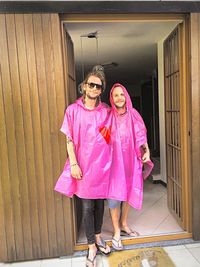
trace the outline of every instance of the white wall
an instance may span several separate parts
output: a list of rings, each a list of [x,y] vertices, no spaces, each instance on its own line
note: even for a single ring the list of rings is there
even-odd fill
[[[159,117],[160,145],[160,175],[159,179],[166,183],[167,182],[166,171],[166,149],[165,130],[165,108],[164,89],[164,65],[163,40],[162,40],[157,43],[158,66],[158,89],[159,109]]]

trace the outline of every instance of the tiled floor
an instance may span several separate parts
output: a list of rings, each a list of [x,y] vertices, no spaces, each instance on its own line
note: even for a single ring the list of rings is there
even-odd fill
[[[175,246],[165,247],[164,248],[174,263],[176,267],[200,267],[200,243],[194,243],[196,244],[191,244]],[[44,260],[36,261],[31,261],[27,262],[19,263],[6,264],[0,263],[0,267],[85,267],[85,256],[81,256],[83,257],[76,257],[57,259]],[[97,258],[97,267],[113,267],[108,265],[108,262],[106,257],[98,255]],[[156,266],[159,267],[168,267],[166,266]]]
[[[141,237],[145,236],[154,235],[176,233],[184,232],[183,231],[169,211],[167,204],[167,189],[163,185],[159,184],[153,184],[150,179],[145,181],[144,188],[144,195],[143,208],[139,211],[132,209],[130,211],[128,222],[131,228],[139,232]],[[107,240],[111,239],[113,229],[112,228],[112,224],[109,211],[105,202],[105,206],[104,222],[102,232],[103,237]],[[82,225],[79,236],[78,243],[85,243],[86,239]]]

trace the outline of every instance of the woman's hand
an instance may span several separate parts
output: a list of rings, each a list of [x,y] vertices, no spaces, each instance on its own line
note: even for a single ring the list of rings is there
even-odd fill
[[[79,180],[82,179],[82,172],[78,164],[76,163],[77,164],[72,164],[71,167],[71,176],[74,178]]]

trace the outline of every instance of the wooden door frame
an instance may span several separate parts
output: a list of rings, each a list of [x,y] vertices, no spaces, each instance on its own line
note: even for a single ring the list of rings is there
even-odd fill
[[[112,13],[119,14],[123,13],[130,14],[150,13],[163,14],[182,14],[194,12],[200,12],[200,1],[165,1],[165,4],[161,1],[129,1],[125,0],[121,1],[107,1],[109,0],[101,1],[69,1],[19,1],[15,1],[0,1],[0,12],[3,13],[51,13],[74,14],[108,14]]]
[[[200,123],[199,125],[200,119],[200,79],[199,73],[200,65],[200,25],[200,13],[192,13],[190,20],[190,30],[191,50],[191,109],[192,114],[191,119],[191,130],[192,128],[191,137],[192,163],[191,165],[193,182],[192,189],[192,228],[193,236],[194,240],[200,240],[200,233],[199,229],[200,213],[199,205],[200,199],[200,195],[199,191],[200,185],[200,170],[199,166],[200,158]]]
[[[163,21],[178,21],[183,22],[183,32],[184,38],[183,42],[184,56],[182,64],[183,78],[182,76],[183,81],[182,85],[185,89],[182,101],[186,101],[189,102],[190,96],[188,88],[189,88],[189,78],[188,72],[189,68],[188,59],[188,53],[189,47],[188,43],[189,29],[188,22],[189,24],[189,16],[180,14],[60,14],[61,26],[61,32],[65,23],[76,22],[122,22],[141,22],[152,21],[156,22]],[[191,211],[191,194],[188,195],[190,196],[185,199],[186,203],[184,204],[186,208],[184,210],[186,213],[187,232],[178,234],[167,234],[156,236],[136,238],[137,239],[124,240],[122,244],[132,244],[154,242],[168,240],[172,240],[188,238],[192,238],[190,217]],[[189,179],[191,172],[190,161],[191,157],[190,146],[190,142],[188,139],[188,133],[191,129],[188,129],[190,114],[190,106],[188,105],[183,115],[183,120],[185,124],[185,128],[186,132],[182,135],[182,141],[185,147],[183,155],[183,160],[189,164],[185,164],[185,172],[184,179],[185,183],[184,192],[185,192],[187,188],[191,189],[191,185]],[[79,250],[86,249],[87,245],[85,244],[80,244],[74,243],[74,250]],[[75,214],[75,210],[73,208],[73,215],[74,225],[76,226]],[[74,229],[75,239],[76,243],[76,229]],[[188,196],[187,194],[184,196]]]
[[[63,64],[64,82],[64,86],[66,90],[65,93],[65,102],[67,107],[70,103],[70,89],[68,85],[68,65],[66,64],[67,60],[66,43],[66,37],[65,39],[66,30],[64,27],[64,23],[61,19],[61,36],[62,46],[63,60]],[[71,209],[72,214],[73,232],[72,234],[74,242],[74,246],[76,245],[77,233],[77,228],[76,209],[76,204],[74,200],[75,199],[70,199],[71,205],[70,207]]]

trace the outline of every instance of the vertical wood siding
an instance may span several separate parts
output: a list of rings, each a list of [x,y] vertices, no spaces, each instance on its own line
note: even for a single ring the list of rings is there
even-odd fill
[[[44,258],[68,254],[72,252],[73,248],[71,205],[70,200],[62,197],[53,191],[54,184],[63,166],[66,157],[65,148],[65,138],[59,132],[66,105],[64,79],[64,72],[61,46],[60,20],[57,14],[19,14],[0,14],[0,30],[1,34],[0,43],[0,249],[0,261],[14,261],[28,259]]]
[[[192,105],[192,160],[192,171],[193,179],[192,198],[193,196],[192,206],[193,210],[192,211],[193,216],[192,220],[193,232],[193,238],[196,240],[200,240],[200,229],[199,225],[200,219],[200,210],[199,206],[200,200],[200,170],[199,166],[200,162],[200,13],[191,14],[191,30],[190,28],[191,34],[191,83],[192,101],[191,105]]]

